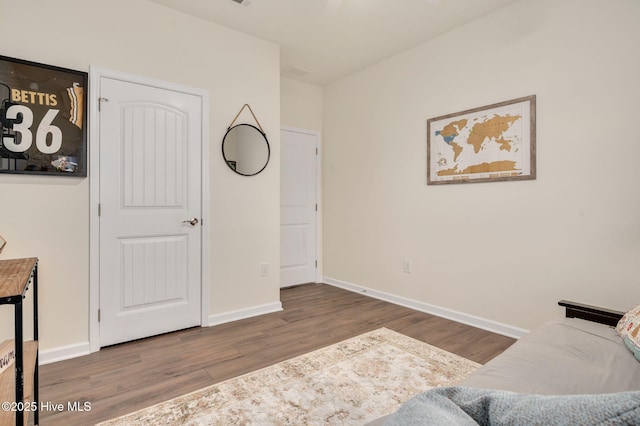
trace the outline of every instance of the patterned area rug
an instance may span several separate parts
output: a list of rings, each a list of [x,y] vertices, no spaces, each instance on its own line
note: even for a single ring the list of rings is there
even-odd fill
[[[385,328],[376,330],[274,365],[242,376],[237,377],[101,424],[102,426],[175,424],[194,425],[301,425],[363,424],[394,411],[409,398],[432,387],[452,385],[476,370],[479,364]]]

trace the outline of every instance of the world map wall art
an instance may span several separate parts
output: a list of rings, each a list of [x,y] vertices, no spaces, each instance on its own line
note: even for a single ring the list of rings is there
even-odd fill
[[[427,185],[458,183],[485,182],[512,180],[530,180],[536,178],[536,96],[525,97],[477,108],[433,118],[427,120]]]

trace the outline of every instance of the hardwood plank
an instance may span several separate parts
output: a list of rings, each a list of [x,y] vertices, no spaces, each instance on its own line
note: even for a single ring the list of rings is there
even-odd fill
[[[43,366],[40,370],[40,401],[65,405],[64,412],[41,411],[41,423],[48,425],[86,425],[113,418],[236,376],[247,373],[381,327],[386,327],[480,363],[485,363],[511,345],[515,340],[489,332],[323,284],[309,284],[281,290],[284,311],[207,328],[198,327],[109,347],[90,355]],[[68,402],[91,402],[91,411],[70,412],[66,409]]]

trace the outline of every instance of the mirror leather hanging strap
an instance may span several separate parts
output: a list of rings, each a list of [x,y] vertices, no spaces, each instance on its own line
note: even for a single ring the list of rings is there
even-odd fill
[[[251,108],[248,104],[244,104],[229,126],[228,129],[230,129],[234,124],[242,112],[245,108],[248,108],[253,118],[256,122],[258,127],[263,134],[265,134],[265,133],[256,117]]]

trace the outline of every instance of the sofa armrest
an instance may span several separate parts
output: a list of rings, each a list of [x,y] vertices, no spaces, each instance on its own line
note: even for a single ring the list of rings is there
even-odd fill
[[[565,307],[565,314],[567,318],[577,318],[604,324],[615,327],[624,314],[624,312],[617,311],[569,301],[562,300],[557,303],[561,306]]]

